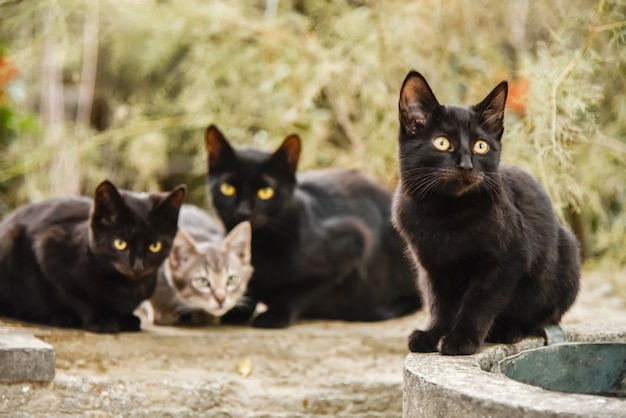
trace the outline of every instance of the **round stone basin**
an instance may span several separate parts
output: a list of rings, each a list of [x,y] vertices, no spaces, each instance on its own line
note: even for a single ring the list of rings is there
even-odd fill
[[[529,338],[513,345],[485,345],[480,352],[469,356],[443,356],[437,353],[420,354],[412,353],[407,356],[404,366],[403,418],[461,417],[466,418],[500,417],[513,418],[575,418],[603,418],[626,417],[626,397],[621,397],[624,393],[625,362],[626,330],[623,326],[582,326],[566,327],[567,341],[559,345],[544,346],[544,338]],[[508,377],[500,371],[521,366],[525,361],[537,375],[517,380]],[[602,379],[606,384],[592,383],[592,390],[587,390],[574,381],[596,381],[592,374],[599,369],[605,369],[611,374]],[[555,380],[565,381],[570,386],[549,386],[542,381],[543,377],[555,378],[563,368],[558,357],[569,363],[567,372]],[[591,355],[595,350],[617,350],[617,354]],[[605,362],[607,357],[614,357],[616,362],[598,367],[601,357]],[[579,362],[571,351],[585,354],[586,359]]]
[[[510,378],[520,382],[559,392],[575,393],[616,397],[626,397],[626,343],[564,343],[524,351],[499,361],[498,366],[499,372]]]

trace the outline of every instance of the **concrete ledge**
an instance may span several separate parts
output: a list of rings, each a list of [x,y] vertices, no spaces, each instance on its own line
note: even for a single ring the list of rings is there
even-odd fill
[[[52,346],[36,338],[31,334],[16,332],[3,332],[0,329],[0,382],[19,382],[42,381],[49,381],[53,379],[55,375],[55,353]]]
[[[405,360],[404,375],[403,418],[440,417],[467,417],[504,416],[508,418],[527,417],[611,417],[624,416],[626,409],[626,400],[606,397],[563,393],[551,391],[517,382],[494,372],[499,360],[527,349],[543,346],[543,339],[534,338],[525,340],[515,345],[486,345],[481,352],[471,356],[463,356],[451,357],[438,354],[409,354]],[[609,328],[596,329],[567,329],[569,342],[626,342],[626,332],[623,328],[614,330]]]

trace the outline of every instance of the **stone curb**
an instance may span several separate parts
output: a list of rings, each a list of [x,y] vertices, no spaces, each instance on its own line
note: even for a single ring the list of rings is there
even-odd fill
[[[36,338],[30,333],[8,331],[0,329],[0,382],[25,382],[48,381],[54,379],[55,373],[55,352],[52,346]]]

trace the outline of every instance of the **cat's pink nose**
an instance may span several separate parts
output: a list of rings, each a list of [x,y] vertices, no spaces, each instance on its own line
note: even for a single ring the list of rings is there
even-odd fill
[[[220,307],[222,307],[224,303],[225,299],[225,295],[221,294],[214,294],[214,297]]]

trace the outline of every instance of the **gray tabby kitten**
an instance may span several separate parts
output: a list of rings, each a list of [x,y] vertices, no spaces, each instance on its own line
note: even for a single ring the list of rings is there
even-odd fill
[[[159,271],[156,290],[150,300],[154,314],[153,323],[160,325],[205,325],[218,322],[220,317],[241,301],[253,271],[251,264],[251,228],[249,222],[242,222],[224,238],[224,228],[220,222],[202,210],[192,205],[183,205],[180,212],[179,227],[170,255]]]

